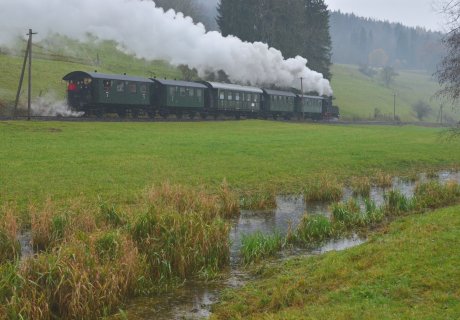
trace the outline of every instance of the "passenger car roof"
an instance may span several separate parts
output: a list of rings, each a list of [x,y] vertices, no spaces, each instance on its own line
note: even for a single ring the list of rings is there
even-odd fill
[[[248,86],[244,86],[235,84],[231,84],[215,82],[203,82],[208,85],[208,87],[215,89],[219,89],[237,91],[247,92],[254,93],[259,93],[259,94],[263,93],[262,89],[254,87]]]
[[[81,78],[88,77],[94,79],[116,80],[125,81],[143,82],[150,83],[153,81],[149,79],[141,77],[123,75],[107,74],[95,72],[94,72],[75,71],[70,73],[63,77],[63,80],[72,80],[76,78]]]
[[[269,95],[276,95],[292,97],[296,97],[296,94],[292,93],[292,92],[276,90],[267,89],[263,89],[264,92]]]
[[[206,89],[208,87],[204,85],[205,84],[194,82],[187,81],[173,80],[161,79],[153,78],[149,78],[153,81],[159,83],[163,85],[174,86],[189,87]]]

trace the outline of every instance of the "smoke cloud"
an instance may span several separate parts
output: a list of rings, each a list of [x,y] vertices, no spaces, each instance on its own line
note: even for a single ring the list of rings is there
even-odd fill
[[[54,93],[47,93],[46,95],[39,97],[31,106],[31,112],[33,116],[51,116],[74,117],[79,117],[84,115],[84,112],[76,112],[71,110],[65,101],[58,101]]]
[[[280,86],[300,88],[300,77],[304,78],[304,91],[316,91],[321,94],[333,94],[329,82],[319,73],[306,68],[307,59],[300,57],[284,59],[281,52],[260,42],[252,43],[244,42],[233,36],[224,37],[216,31],[207,32],[202,24],[195,24],[192,19],[172,10],[165,12],[151,1],[127,0],[81,0],[75,1],[53,0],[2,0],[0,15],[0,44],[8,45],[19,35],[24,35],[30,27],[42,37],[55,33],[59,33],[83,41],[89,33],[103,40],[113,40],[120,44],[120,49],[145,59],[163,59],[174,65],[185,64],[197,69],[200,75],[210,72],[225,71],[231,81],[261,86],[271,84]]]

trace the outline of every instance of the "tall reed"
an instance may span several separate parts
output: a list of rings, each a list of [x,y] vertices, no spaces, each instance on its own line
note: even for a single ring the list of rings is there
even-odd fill
[[[384,195],[385,203],[384,210],[387,215],[398,215],[409,212],[414,208],[415,204],[415,200],[407,197],[398,190],[392,190]]]
[[[16,270],[17,278],[10,280],[13,289],[2,294],[8,303],[4,308],[4,314],[14,314],[16,319],[52,319],[56,318],[73,319],[96,319],[115,310],[126,297],[133,293],[138,281],[144,273],[142,259],[133,243],[128,237],[121,235],[117,238],[118,244],[115,250],[110,253],[111,260],[107,260],[106,256],[100,257],[95,253],[98,240],[91,237],[64,244],[52,251],[42,253],[33,258],[29,258],[23,261],[20,268]]]
[[[444,185],[437,181],[431,181],[431,182],[419,184],[416,187],[415,193],[415,197],[417,201],[417,206],[421,209],[433,209],[457,203],[460,199],[460,187],[456,181],[450,181],[445,184]]]
[[[305,214],[296,229],[292,239],[296,243],[302,245],[307,245],[313,242],[314,243],[323,241],[330,238],[334,235],[334,230],[331,221],[327,217],[320,215],[311,215]]]
[[[229,225],[219,218],[210,220],[202,214],[192,212],[185,215],[174,211],[166,212],[160,212],[155,206],[149,210],[137,216],[132,226],[131,233],[140,251],[146,255],[150,270],[150,275],[157,280],[166,280],[175,277],[185,278],[195,274],[204,268],[211,270],[218,270],[229,261],[229,245],[228,241]]]
[[[1,207],[0,216],[0,264],[9,261],[13,261],[19,257],[20,253],[20,246],[19,242],[17,238],[18,230],[18,223],[15,215],[12,208],[7,206]]]
[[[225,179],[216,194],[210,194],[202,190],[197,190],[187,187],[179,185],[173,185],[168,182],[163,183],[158,187],[154,186],[148,189],[146,193],[147,204],[165,211],[174,211],[180,213],[199,212],[209,219],[217,217],[230,217],[239,215],[240,211],[238,197],[229,187]]]
[[[351,187],[354,195],[357,195],[365,197],[369,197],[371,189],[371,180],[367,177],[353,177],[351,180]]]
[[[261,259],[273,256],[282,248],[283,244],[283,238],[280,233],[277,232],[271,235],[266,235],[260,232],[257,232],[252,234],[244,235],[242,239],[242,245],[240,250],[242,258],[243,264],[248,264],[260,261]]]
[[[324,175],[312,181],[305,187],[304,196],[306,201],[338,201],[343,195],[343,184],[339,183],[335,177]]]

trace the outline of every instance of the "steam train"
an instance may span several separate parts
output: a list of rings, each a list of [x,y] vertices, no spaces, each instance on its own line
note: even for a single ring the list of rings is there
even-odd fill
[[[165,118],[172,114],[179,118],[186,116],[193,118],[200,115],[202,118],[223,116],[256,118],[311,119],[317,120],[339,118],[339,108],[332,105],[332,97],[327,97],[296,94],[292,92],[258,88],[249,86],[203,81],[195,82],[136,77],[124,75],[112,75],[93,72],[74,71],[64,76],[63,80],[67,81],[67,101],[72,110],[100,117],[107,113],[116,113],[120,117],[126,117],[129,113],[134,119],[143,114],[153,118],[160,116]]]

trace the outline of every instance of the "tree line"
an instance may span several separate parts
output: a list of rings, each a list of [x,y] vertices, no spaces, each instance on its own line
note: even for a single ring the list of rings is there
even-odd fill
[[[331,33],[333,48],[333,63],[339,63],[361,65],[368,65],[375,67],[391,66],[396,68],[425,70],[434,72],[445,51],[441,44],[443,35],[439,32],[434,32],[419,28],[407,27],[399,23],[393,23],[358,17],[353,14],[346,14],[339,12],[332,12],[330,17]]]
[[[329,9],[323,0],[221,0],[217,10],[218,11],[217,22],[223,35],[234,35],[245,41],[251,42],[260,41],[280,50],[286,59],[299,55],[307,58],[309,68],[323,74],[326,78],[330,79],[331,52],[332,46],[329,31]]]

